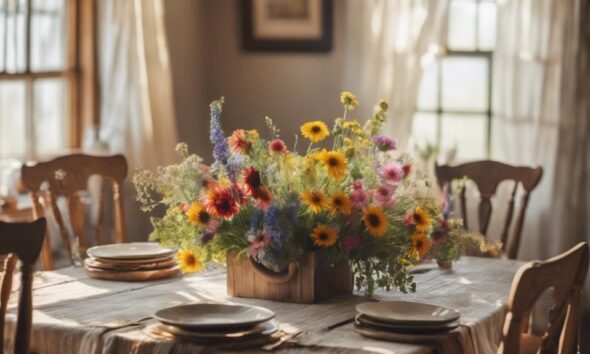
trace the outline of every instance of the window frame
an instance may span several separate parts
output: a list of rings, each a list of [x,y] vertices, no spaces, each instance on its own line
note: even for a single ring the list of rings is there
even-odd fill
[[[99,125],[98,88],[96,29],[96,0],[65,0],[66,6],[66,30],[65,67],[61,70],[53,70],[31,71],[31,34],[32,0],[26,0],[25,52],[25,67],[23,71],[15,72],[7,72],[5,66],[0,73],[0,81],[24,81],[26,89],[25,100],[26,140],[26,159],[36,159],[42,153],[36,149],[35,132],[34,127],[33,96],[34,82],[39,79],[50,78],[64,78],[66,83],[67,115],[65,123],[69,128],[69,138],[65,149],[80,149],[83,126]]]
[[[449,48],[448,41],[448,31],[443,45],[442,52],[431,65],[437,65],[437,70],[436,85],[437,89],[436,102],[436,109],[426,109],[416,106],[416,113],[425,113],[435,115],[436,123],[436,138],[435,145],[440,147],[442,140],[442,120],[444,114],[463,115],[485,115],[487,122],[485,149],[485,158],[489,159],[492,154],[492,125],[493,111],[492,107],[493,83],[493,58],[494,50],[481,50],[479,40],[479,26],[480,20],[479,9],[480,3],[491,2],[496,3],[490,0],[470,0],[476,5],[475,20],[475,39],[474,50],[454,49]],[[487,62],[487,104],[485,110],[455,110],[443,109],[442,99],[443,91],[443,77],[442,62],[444,58],[454,58],[464,57],[481,58]]]

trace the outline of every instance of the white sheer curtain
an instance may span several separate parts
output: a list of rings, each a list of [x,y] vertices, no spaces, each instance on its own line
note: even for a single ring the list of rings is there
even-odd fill
[[[146,240],[151,228],[147,215],[141,212],[133,197],[134,190],[129,181],[136,168],[147,168],[152,169],[175,161],[174,147],[177,141],[176,123],[173,102],[172,81],[164,23],[163,0],[99,0],[98,5],[98,43],[101,113],[100,139],[108,146],[109,153],[123,153],[129,162],[129,179],[124,187],[125,211],[127,226],[127,241]]]
[[[167,164],[174,160],[174,147],[177,137],[173,103],[171,75],[164,24],[162,0],[102,0],[98,2],[99,44],[99,70],[101,90],[101,139],[109,145],[110,151],[123,153],[127,158],[131,167],[154,168],[158,165]]]
[[[541,184],[532,194],[519,254],[522,259],[544,259],[564,251],[580,241],[589,240],[590,200],[590,129],[588,50],[589,37],[582,32],[584,22],[582,18],[588,9],[582,9],[583,0],[498,0],[498,27],[497,44],[494,60],[493,142],[495,158],[517,164],[543,166],[544,174]],[[586,286],[586,307],[590,291],[590,287]]]
[[[443,34],[448,11],[448,0],[348,0],[347,5],[346,32],[346,47],[345,88],[357,94],[361,103],[359,115],[365,117],[372,113],[372,105],[382,98],[388,99],[391,107],[387,129],[398,141],[398,145],[402,150],[406,147],[411,133],[412,121],[416,105],[418,92],[423,70],[422,65],[429,50],[436,47],[431,45],[439,42]]]

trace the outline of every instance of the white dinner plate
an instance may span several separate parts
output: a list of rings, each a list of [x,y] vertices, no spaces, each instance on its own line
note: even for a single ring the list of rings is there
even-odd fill
[[[275,314],[274,312],[264,308],[253,306],[217,304],[199,303],[195,304],[175,306],[157,311],[154,315],[156,319],[165,324],[191,330],[218,329],[242,328],[251,327],[274,318]]]
[[[126,243],[102,245],[89,248],[87,251],[88,256],[100,259],[127,260],[155,258],[169,256],[176,252],[176,248],[161,247],[158,242],[135,242],[131,243]]]
[[[459,310],[430,304],[404,301],[383,301],[381,302],[369,302],[360,304],[356,306],[356,310],[360,313],[376,321],[398,324],[426,324],[447,323],[457,320],[460,316]]]
[[[376,321],[364,315],[360,314],[355,317],[355,324],[370,328],[382,330],[399,333],[416,333],[414,334],[430,333],[447,331],[451,330],[459,326],[459,322],[455,321],[437,324],[396,324]]]

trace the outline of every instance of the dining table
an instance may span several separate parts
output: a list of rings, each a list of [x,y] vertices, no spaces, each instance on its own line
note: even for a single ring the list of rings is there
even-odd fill
[[[416,283],[416,292],[404,293],[397,290],[377,290],[368,298],[363,290],[356,290],[351,294],[332,298],[317,304],[300,304],[231,297],[227,295],[227,277],[224,267],[212,267],[204,271],[166,279],[144,282],[120,282],[95,279],[88,276],[82,267],[69,267],[54,271],[40,271],[35,274],[33,284],[33,319],[31,348],[34,353],[211,353],[226,352],[335,353],[390,353],[401,354],[458,352],[471,353],[495,353],[499,344],[513,277],[523,262],[514,260],[465,256],[453,264],[452,269],[442,269],[433,261],[421,264],[410,270]],[[198,302],[233,303],[261,306],[274,311],[281,328],[281,338],[272,344],[244,347],[221,343],[209,345],[155,336],[149,329],[158,322],[152,317],[156,311],[171,306]],[[363,302],[401,300],[434,304],[457,309],[461,314],[459,327],[447,332],[432,334],[393,334],[365,336],[354,326],[355,306]],[[7,312],[6,325],[8,333],[14,333],[16,319],[18,283],[15,275],[15,284]],[[11,348],[13,335],[7,334],[5,348]]]

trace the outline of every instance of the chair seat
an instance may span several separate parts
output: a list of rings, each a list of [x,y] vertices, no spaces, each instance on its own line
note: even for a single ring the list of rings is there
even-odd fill
[[[520,348],[521,346],[520,354],[535,354],[540,349],[542,342],[542,337],[533,335],[531,334],[525,334],[521,336]]]

